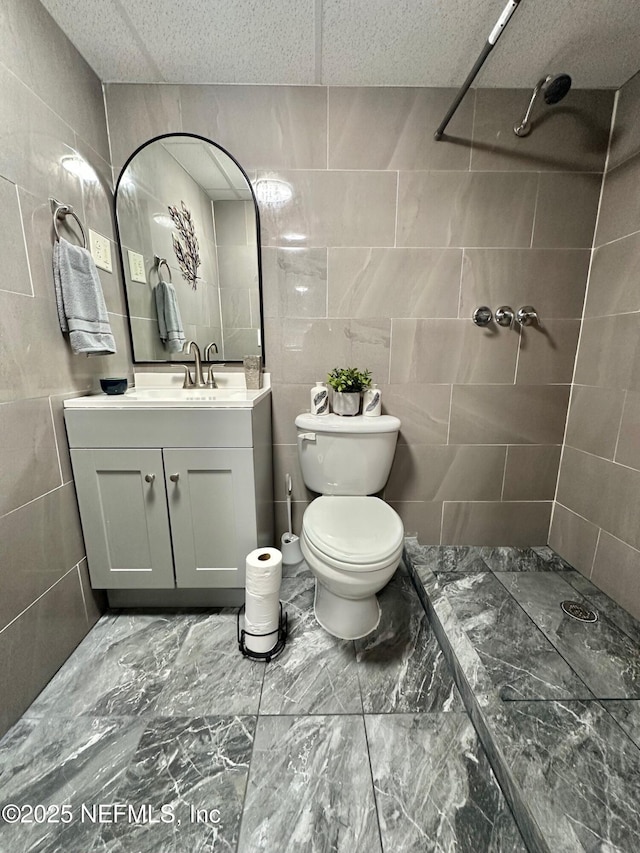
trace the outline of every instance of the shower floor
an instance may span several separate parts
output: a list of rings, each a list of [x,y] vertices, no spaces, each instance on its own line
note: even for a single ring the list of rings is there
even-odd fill
[[[0,822],[0,853],[204,853],[209,850],[248,853],[402,853],[432,851],[524,853],[525,845],[477,736],[410,578],[400,571],[380,595],[383,618],[376,632],[357,642],[338,641],[324,632],[313,619],[313,581],[303,565],[295,576],[284,578],[281,594],[292,628],[286,649],[277,660],[265,665],[243,659],[237,649],[235,612],[111,612],[102,618],[25,714],[0,742],[0,807],[14,803],[4,817],[22,816],[24,823]]]
[[[623,851],[630,853],[640,850],[640,815],[638,808],[640,776],[640,624],[550,549],[426,547],[407,539],[405,560],[468,710],[531,851]],[[597,623],[575,621],[560,609],[562,600],[575,600],[598,614]]]

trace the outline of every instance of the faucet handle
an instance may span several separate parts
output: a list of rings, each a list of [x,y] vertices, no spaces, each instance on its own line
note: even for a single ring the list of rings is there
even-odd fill
[[[204,357],[203,355],[205,361],[211,361],[211,350],[215,351],[216,355],[219,353],[218,347],[215,342],[210,342],[206,347],[204,351]]]
[[[516,317],[517,322],[523,326],[528,326],[535,322],[538,327],[542,328],[542,323],[537,312],[533,306],[527,305],[517,310]]]
[[[503,305],[496,309],[494,316],[497,323],[501,326],[512,328],[515,316],[512,307],[505,305]]]
[[[169,365],[173,368],[183,369],[184,373],[183,389],[192,388],[195,384],[190,372],[188,365],[180,363],[177,363]]]
[[[211,364],[208,370],[208,374],[206,384],[206,388],[218,388],[213,371],[214,366],[215,365]]]
[[[183,388],[185,389],[189,388],[193,388],[195,384],[194,380],[190,372],[188,365],[184,364],[178,365],[184,369],[184,377]]]
[[[477,326],[484,327],[488,326],[492,322],[493,316],[491,309],[487,306],[479,306],[474,312],[472,316],[473,321]]]

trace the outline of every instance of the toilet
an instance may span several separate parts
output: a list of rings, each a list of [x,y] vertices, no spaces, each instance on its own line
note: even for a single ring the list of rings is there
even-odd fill
[[[376,595],[393,576],[402,555],[404,531],[401,519],[389,505],[374,495],[382,489],[389,476],[401,423],[397,417],[386,415],[377,417],[325,415],[319,416],[306,413],[295,417],[298,452],[304,481],[308,488],[321,495],[312,501],[304,513],[300,541],[302,553],[316,579],[315,616],[320,625],[337,638],[350,640],[365,636],[376,628],[380,619],[380,608]]]

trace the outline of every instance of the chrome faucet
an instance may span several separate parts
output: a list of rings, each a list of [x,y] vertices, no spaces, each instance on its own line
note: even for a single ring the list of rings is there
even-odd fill
[[[209,366],[206,384],[206,388],[218,388],[213,371],[213,364],[210,364]],[[216,342],[212,342],[207,345],[204,354],[204,358],[206,362],[211,362],[211,352],[215,351],[216,355],[219,353]]]
[[[183,347],[183,352],[194,355],[194,377],[192,378],[188,367],[185,366],[185,387],[194,387],[201,388],[206,387],[202,372],[202,364],[200,351],[196,341],[186,341]]]

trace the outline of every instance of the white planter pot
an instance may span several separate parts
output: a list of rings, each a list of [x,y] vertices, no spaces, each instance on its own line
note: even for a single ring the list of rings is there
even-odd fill
[[[338,415],[345,416],[354,416],[359,414],[361,396],[360,392],[343,392],[333,391],[333,412]]]

